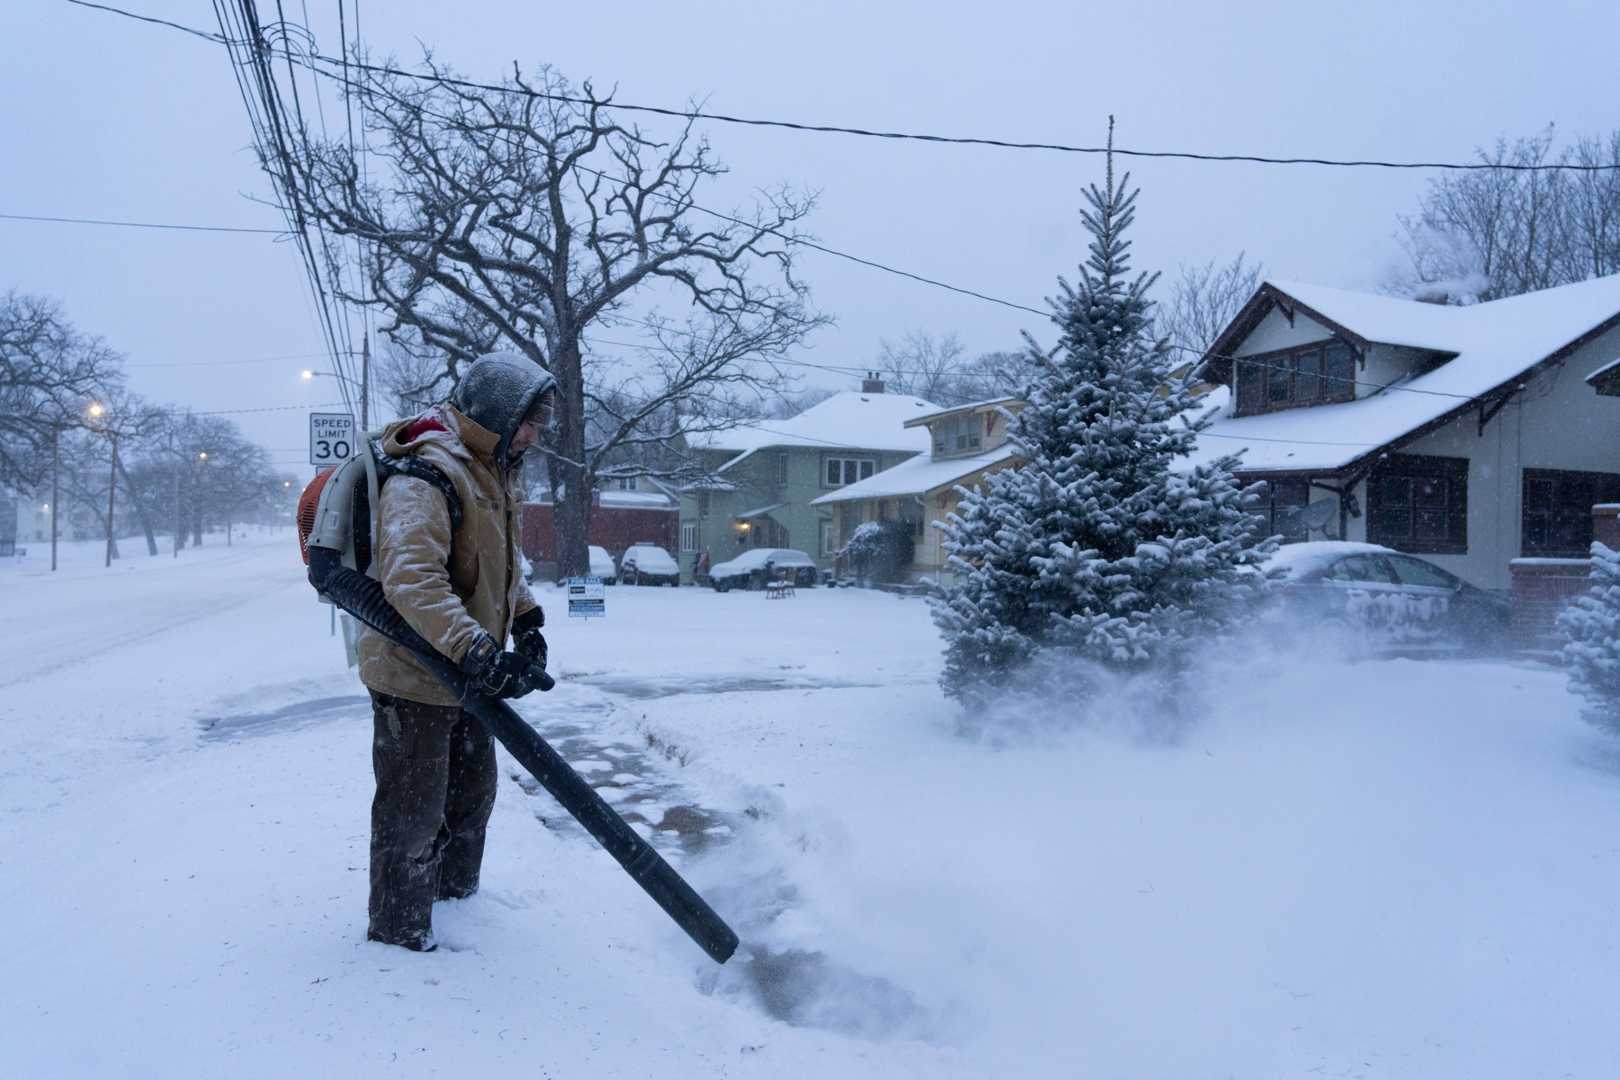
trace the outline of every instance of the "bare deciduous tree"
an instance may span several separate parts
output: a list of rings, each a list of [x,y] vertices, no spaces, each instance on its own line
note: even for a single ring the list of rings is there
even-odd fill
[[[49,474],[53,433],[83,423],[86,406],[111,392],[120,382],[118,355],[99,340],[77,332],[54,301],[9,291],[0,301],[0,484],[31,489]]]
[[[1620,131],[1605,138],[1584,138],[1558,149],[1552,127],[1534,136],[1498,140],[1493,147],[1476,151],[1479,161],[1497,168],[1449,173],[1430,181],[1415,214],[1401,217],[1399,239],[1410,264],[1386,283],[1391,291],[1441,302],[1482,302],[1620,272],[1620,168],[1601,168],[1595,171],[1532,171],[1523,167],[1556,164],[1620,167]]]
[[[1264,265],[1247,260],[1246,253],[1241,252],[1229,262],[1219,264],[1213,259],[1201,265],[1181,266],[1178,277],[1170,284],[1168,296],[1157,308],[1157,332],[1168,339],[1182,362],[1192,361],[1203,355],[1256,291],[1264,278]]]
[[[527,78],[515,68],[502,93],[468,88],[428,58],[421,79],[364,68],[354,93],[364,112],[373,159],[367,184],[347,144],[300,140],[293,171],[302,210],[339,235],[358,238],[369,253],[366,289],[345,298],[386,311],[388,336],[418,355],[439,355],[447,376],[484,351],[513,350],[549,369],[558,381],[557,430],[544,448],[555,493],[563,572],[584,572],[595,473],[629,446],[666,440],[705,422],[705,402],[740,387],[769,386],[781,377],[773,363],[825,320],[809,309],[806,289],[793,273],[793,241],[812,200],[783,188],[764,193],[755,210],[710,216],[693,205],[700,186],[724,170],[688,122],[665,143],[613,119],[610,98],[599,97],[588,84],[576,89],[548,67]],[[633,326],[646,346],[631,356],[590,349],[587,331]],[[678,303],[688,314],[677,319],[657,316],[658,303]]]

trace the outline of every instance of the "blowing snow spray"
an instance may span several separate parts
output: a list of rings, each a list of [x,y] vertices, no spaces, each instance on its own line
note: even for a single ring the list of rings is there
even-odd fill
[[[414,631],[388,602],[378,581],[367,574],[371,560],[371,506],[375,506],[379,486],[387,477],[386,466],[379,470],[379,456],[370,446],[335,471],[320,474],[299,500],[298,530],[310,581],[319,594],[385,637],[406,649],[463,701],[463,708],[479,718],[502,744],[636,882],[713,960],[724,965],[739,945],[738,936],[701,897],[565,760],[505,702],[470,689],[468,676]],[[542,672],[536,685],[549,691],[554,680]]]

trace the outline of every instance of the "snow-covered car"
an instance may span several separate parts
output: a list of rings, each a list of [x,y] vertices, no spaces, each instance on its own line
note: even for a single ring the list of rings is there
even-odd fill
[[[621,558],[619,566],[619,578],[623,583],[641,585],[663,585],[678,586],[680,577],[678,565],[672,556],[662,548],[651,544],[635,544],[628,548]]]
[[[744,589],[761,589],[770,582],[785,580],[798,587],[812,587],[817,583],[818,571],[814,560],[804,552],[795,549],[755,548],[727,561],[714,565],[709,572],[711,583],[717,591],[724,592],[733,588]]]
[[[609,585],[615,584],[617,580],[617,571],[612,557],[604,548],[591,544],[588,548],[590,576],[601,579],[604,584]]]
[[[1280,547],[1266,565],[1285,610],[1307,620],[1343,629],[1361,643],[1383,648],[1494,649],[1504,644],[1511,616],[1508,597],[1475,587],[1428,561],[1378,545],[1353,542],[1323,541],[1290,544]]]

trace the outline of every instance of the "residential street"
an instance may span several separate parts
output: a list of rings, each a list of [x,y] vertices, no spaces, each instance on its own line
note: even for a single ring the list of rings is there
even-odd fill
[[[1039,724],[966,737],[933,684],[939,648],[922,603],[859,590],[804,590],[788,601],[691,589],[609,589],[607,619],[581,624],[547,591],[557,691],[524,699],[520,709],[685,873],[744,938],[737,958],[718,969],[506,758],[481,893],[435,910],[441,952],[424,957],[364,942],[370,714],[285,535],[254,534],[249,541],[83,575],[95,552],[75,547],[57,584],[31,563],[6,565],[1,586],[28,606],[52,588],[81,590],[71,635],[4,627],[5,671],[0,895],[12,934],[1,1044],[16,1075],[623,1075],[1054,1075],[1603,1076],[1620,1049],[1606,1006],[1620,987],[1620,748],[1579,723],[1555,670],[1515,664],[1265,662],[1217,674],[1213,706],[1177,740],[1143,740],[1126,716],[1079,725],[1059,707]],[[151,601],[159,581],[185,581],[185,611]],[[44,663],[78,640],[87,651],[76,667]]]

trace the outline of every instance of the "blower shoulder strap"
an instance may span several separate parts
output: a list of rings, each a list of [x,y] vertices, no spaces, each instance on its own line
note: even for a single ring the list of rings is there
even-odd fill
[[[426,482],[438,489],[445,498],[453,532],[459,530],[463,520],[463,509],[460,497],[450,479],[441,468],[416,456],[390,457],[374,442],[372,446],[372,454],[379,467],[379,471],[389,475],[398,474],[407,475]]]

